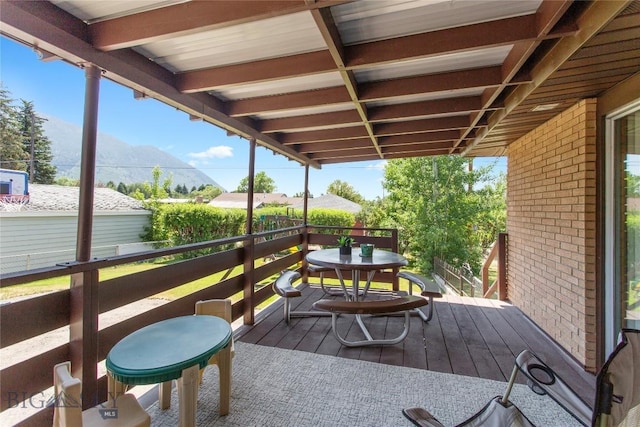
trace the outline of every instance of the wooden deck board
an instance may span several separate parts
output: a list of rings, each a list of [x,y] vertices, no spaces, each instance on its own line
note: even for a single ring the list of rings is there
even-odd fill
[[[331,317],[317,317],[293,318],[289,326],[284,321],[281,300],[259,313],[255,326],[241,326],[236,332],[236,340],[262,345],[292,349],[367,361],[498,380],[507,381],[512,370],[515,356],[527,347],[540,356],[561,375],[563,379],[578,391],[587,402],[591,402],[595,392],[595,379],[593,375],[584,371],[571,357],[559,350],[556,344],[515,307],[501,301],[447,295],[434,301],[434,315],[432,320],[426,324],[419,316],[412,315],[409,336],[402,342],[393,346],[349,348],[341,345],[334,337],[331,330]],[[403,325],[404,316],[374,316],[365,318],[365,323],[374,337],[396,337]],[[313,302],[327,297],[318,286],[302,287],[303,296],[292,301],[293,310],[310,310]],[[362,339],[363,335],[355,321],[354,316],[342,315],[338,320],[339,330],[350,339]],[[519,375],[518,382],[525,382],[524,375]]]

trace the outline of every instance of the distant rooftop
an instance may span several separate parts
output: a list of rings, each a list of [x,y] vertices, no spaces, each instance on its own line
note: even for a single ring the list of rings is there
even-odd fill
[[[14,206],[7,204],[0,204],[0,211],[77,211],[79,208],[79,187],[53,185],[29,184],[29,190],[30,198],[29,202],[18,209]],[[142,202],[133,198],[108,188],[94,188],[94,211],[121,211],[144,210]]]
[[[248,197],[248,193],[223,193],[218,196],[208,203],[211,206],[222,208],[235,208],[246,209]],[[275,203],[283,205],[290,205],[296,203],[301,203],[302,198],[294,197],[287,197],[286,194],[280,193],[254,193],[253,198],[253,208],[259,208],[266,204],[271,204]]]
[[[361,205],[339,196],[332,194],[326,194],[321,196],[308,199],[308,209],[316,208],[337,209],[347,211],[356,214],[362,209]],[[297,209],[303,209],[303,201],[294,203],[291,207]]]

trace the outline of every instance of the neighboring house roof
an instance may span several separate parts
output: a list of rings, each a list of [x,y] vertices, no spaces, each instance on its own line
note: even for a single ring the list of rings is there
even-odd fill
[[[317,208],[337,209],[347,211],[353,213],[358,213],[362,209],[361,205],[339,196],[332,194],[326,194],[321,196],[308,199],[308,209]],[[303,209],[303,201],[292,205],[293,208],[299,209]]]
[[[213,206],[223,208],[237,208],[246,209],[248,197],[248,193],[222,193],[207,204]],[[258,208],[266,204],[278,203],[284,205],[290,205],[298,202],[302,200],[302,198],[291,198],[282,193],[254,193],[253,198],[253,207]]]
[[[17,209],[9,204],[0,204],[0,211],[77,211],[79,208],[79,187],[53,185],[29,184],[28,188],[30,197],[29,202]],[[144,210],[142,202],[133,198],[108,188],[94,188],[94,210],[99,211],[119,211]]]

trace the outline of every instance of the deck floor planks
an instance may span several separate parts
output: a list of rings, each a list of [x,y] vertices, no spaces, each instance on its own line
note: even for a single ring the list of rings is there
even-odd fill
[[[273,346],[368,361],[449,373],[477,376],[484,378],[507,380],[512,368],[514,356],[525,348],[543,347],[545,360],[551,366],[563,366],[558,372],[572,387],[576,384],[583,388],[581,395],[589,402],[588,396],[594,396],[595,382],[592,375],[583,371],[577,364],[556,350],[555,344],[515,307],[500,301],[446,294],[442,299],[434,300],[434,317],[428,324],[412,314],[409,336],[402,342],[393,346],[346,348],[336,340],[331,330],[331,317],[293,318],[290,325],[285,324],[282,313],[282,300],[278,301],[258,314],[256,324],[252,326],[241,326],[236,332],[236,339],[260,345]],[[404,316],[365,316],[365,323],[374,337],[386,337],[397,336],[404,321]],[[302,285],[302,298],[295,298],[292,305],[295,310],[310,310],[313,302],[323,298],[329,298],[319,287]],[[363,335],[352,316],[340,316],[338,329],[350,339],[362,339]],[[519,375],[518,382],[524,382],[524,375]]]
[[[434,303],[434,315],[430,322],[424,324],[423,328],[423,332],[425,346],[427,365],[427,369],[440,372],[449,373],[453,372],[447,348],[443,345],[444,341],[439,313],[444,309],[447,303],[440,300]]]
[[[527,343],[531,351],[533,352],[544,361],[572,388],[588,403],[593,406],[593,401],[596,392],[591,390],[589,381],[581,374],[576,375],[574,367],[575,363],[569,362],[569,356],[562,355],[561,351],[553,341],[543,333],[535,334],[528,333],[533,329],[532,321],[525,316],[515,307],[508,304],[500,313],[509,324],[513,325],[523,336],[527,336]]]
[[[450,306],[455,316],[460,333],[470,354],[471,359],[479,376],[485,378],[501,381],[505,381],[506,379],[496,361],[489,347],[485,341],[477,325],[470,316],[466,305],[463,300],[459,303],[451,303]]]
[[[427,369],[427,363],[425,343],[424,332],[425,329],[423,319],[416,315],[412,315],[410,321],[410,329],[409,334],[402,344],[404,353],[403,360],[403,366],[422,369]]]
[[[479,333],[482,335],[487,347],[492,354],[505,379],[508,380],[511,374],[515,360],[515,356],[510,350],[491,322],[490,322],[485,313],[489,309],[493,307],[492,303],[480,298],[468,298],[466,307],[470,315],[474,322],[478,327]]]
[[[471,376],[478,376],[478,373],[462,335],[459,326],[452,309],[452,305],[458,302],[454,302],[445,304],[439,306],[438,315],[442,329],[444,345],[446,346],[453,374],[457,374]]]

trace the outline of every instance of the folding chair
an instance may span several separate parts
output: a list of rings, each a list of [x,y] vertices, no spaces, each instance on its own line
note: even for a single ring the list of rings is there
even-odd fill
[[[531,351],[525,349],[517,356],[514,368],[504,396],[498,396],[490,401],[484,408],[458,426],[530,426],[534,425],[508,399],[510,393],[518,373],[522,372],[529,379],[529,385],[536,394],[548,395],[583,425],[597,427],[640,427],[640,330],[624,329],[621,333],[619,342],[599,372],[596,378],[596,395],[594,401],[594,409],[580,398],[554,371]],[[444,427],[435,417],[423,408],[407,408],[401,412],[415,425],[421,427]]]

